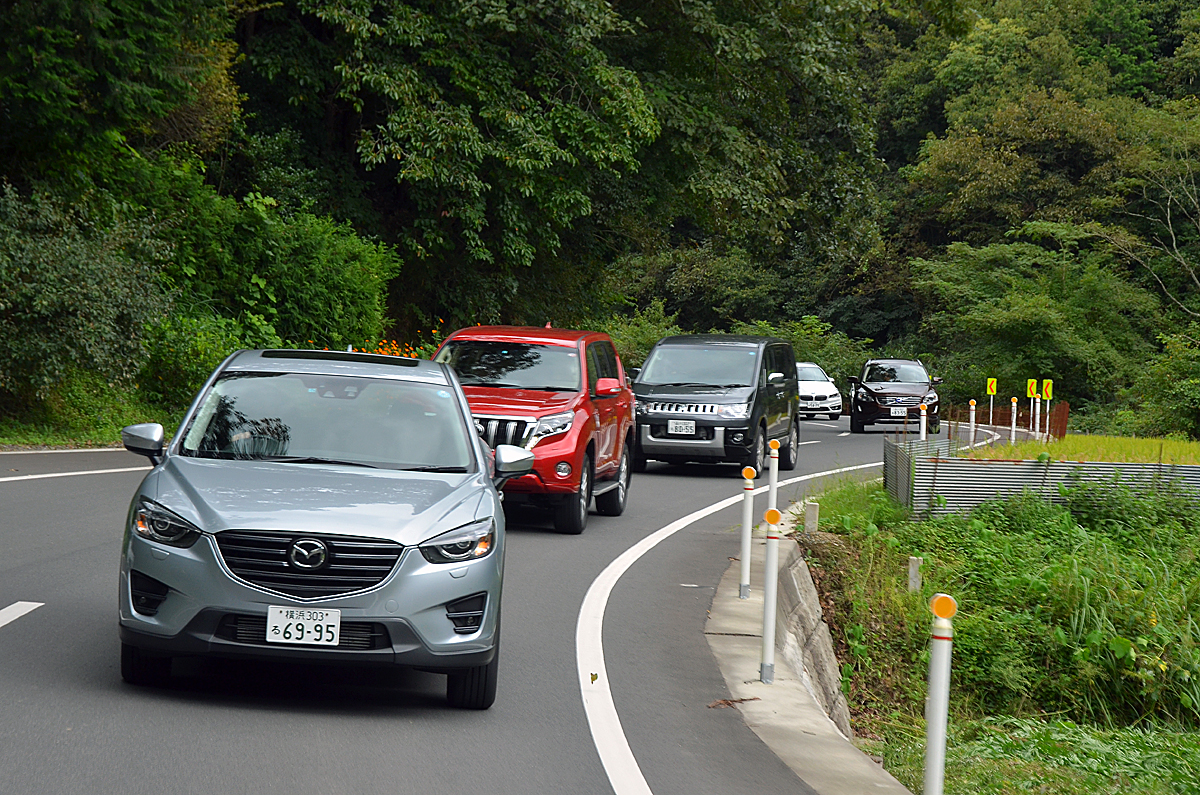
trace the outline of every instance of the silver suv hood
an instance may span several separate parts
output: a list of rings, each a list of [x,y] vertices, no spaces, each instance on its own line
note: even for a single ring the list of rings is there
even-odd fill
[[[230,529],[257,529],[310,534],[361,536],[391,540],[406,546],[416,545],[440,533],[475,520],[487,488],[483,474],[434,474],[339,466],[189,458],[173,454],[145,480],[139,492],[210,533]]]

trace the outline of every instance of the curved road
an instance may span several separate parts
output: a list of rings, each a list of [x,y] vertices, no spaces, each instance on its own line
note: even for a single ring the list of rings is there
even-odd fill
[[[424,673],[189,660],[177,661],[171,685],[156,689],[127,687],[119,677],[115,606],[120,537],[130,497],[146,460],[123,452],[0,454],[0,729],[0,793],[288,793],[608,794],[613,791],[593,743],[576,679],[575,630],[581,603],[590,584],[611,561],[641,539],[682,516],[741,491],[736,466],[651,466],[634,479],[626,515],[612,519],[593,514],[583,536],[560,536],[535,514],[510,514],[499,697],[493,709],[482,713],[451,710],[444,703],[444,678]],[[615,585],[605,613],[604,646],[613,699],[630,746],[653,795],[811,792],[751,733],[735,710],[705,708],[728,693],[702,632],[718,579],[738,551],[738,506],[699,520],[640,557]],[[882,433],[849,437],[846,420],[804,422],[801,464],[782,478],[880,460]],[[28,477],[91,470],[127,470],[65,477]],[[797,486],[781,488],[781,505],[803,493]],[[17,602],[44,603],[22,614]]]

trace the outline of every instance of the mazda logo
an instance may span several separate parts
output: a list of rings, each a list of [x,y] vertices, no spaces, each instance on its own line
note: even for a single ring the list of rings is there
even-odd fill
[[[301,570],[313,570],[321,568],[327,562],[329,555],[328,549],[322,541],[310,538],[293,541],[288,553],[288,559],[291,565]]]

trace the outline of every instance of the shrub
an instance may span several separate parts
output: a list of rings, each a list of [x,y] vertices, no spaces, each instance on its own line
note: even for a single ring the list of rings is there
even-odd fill
[[[0,390],[14,397],[18,407],[29,408],[72,370],[87,370],[106,381],[124,383],[136,370],[142,355],[142,329],[147,320],[162,312],[166,298],[159,286],[159,272],[168,252],[151,223],[128,218],[121,207],[101,193],[89,208],[68,204],[40,190],[25,198],[7,183],[0,190]]]
[[[640,367],[654,344],[664,337],[682,333],[680,328],[676,323],[676,315],[666,315],[663,300],[654,300],[644,309],[638,310],[631,316],[615,315],[597,325],[611,337],[625,367]]]
[[[731,333],[781,337],[792,344],[797,361],[811,361],[817,363],[843,388],[847,388],[847,377],[859,374],[863,364],[872,354],[868,347],[872,340],[853,340],[843,333],[834,331],[831,325],[814,316],[806,316],[798,321],[787,321],[776,325],[763,321],[737,324],[731,329]]]
[[[147,358],[139,374],[139,388],[147,398],[172,409],[181,410],[187,407],[196,393],[217,365],[232,352],[243,346],[239,326],[235,321],[209,316],[196,318],[188,317],[166,316],[147,326],[146,333]]]

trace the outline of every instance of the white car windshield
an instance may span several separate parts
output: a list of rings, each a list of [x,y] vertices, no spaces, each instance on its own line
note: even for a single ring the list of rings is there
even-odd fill
[[[639,384],[651,386],[704,386],[727,387],[752,386],[757,382],[758,347],[713,344],[709,345],[695,344],[691,345],[665,345],[655,348],[646,362],[638,379]]]
[[[451,387],[399,380],[305,374],[229,374],[213,385],[186,431],[182,447],[183,455],[204,458],[275,461],[302,464],[332,463],[379,468],[466,473],[473,465],[469,429]]]
[[[892,363],[873,363],[869,365],[862,380],[871,383],[889,382],[908,383],[929,383],[930,379],[924,368],[920,364],[891,362]]]
[[[797,378],[801,381],[829,381],[829,379],[821,368],[814,366],[797,365]]]
[[[480,386],[548,391],[565,391],[578,392],[581,388],[581,370],[578,350],[574,347],[524,343],[471,340],[451,340],[438,353],[434,361],[447,364],[453,369],[464,386]]]

